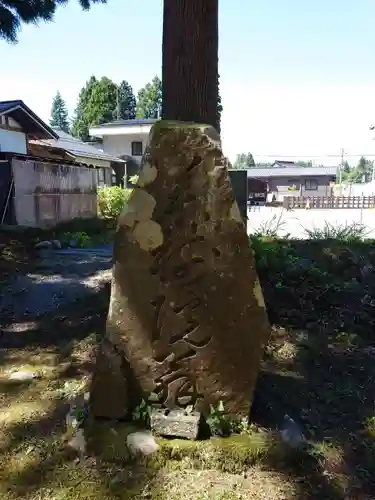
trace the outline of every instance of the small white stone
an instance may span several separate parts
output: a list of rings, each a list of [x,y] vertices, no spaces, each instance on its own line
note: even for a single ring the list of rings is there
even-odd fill
[[[37,374],[34,372],[29,371],[25,370],[21,370],[11,373],[9,376],[9,380],[18,381],[30,381],[36,378],[37,378]]]
[[[37,249],[48,249],[52,247],[53,246],[51,241],[45,240],[46,241],[41,241],[35,244],[34,248]]]
[[[70,440],[68,443],[68,447],[69,446],[75,450],[76,450],[82,454],[84,454],[86,449],[86,443],[84,435],[83,429],[78,429],[74,435]]]
[[[147,456],[152,454],[156,452],[159,448],[159,446],[150,432],[144,431],[140,431],[129,434],[127,438],[127,445],[130,451],[134,455],[142,455]]]

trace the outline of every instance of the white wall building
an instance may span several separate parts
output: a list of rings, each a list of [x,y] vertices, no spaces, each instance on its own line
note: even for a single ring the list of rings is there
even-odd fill
[[[105,153],[125,159],[131,157],[139,165],[141,159],[144,152],[152,125],[156,122],[156,119],[135,119],[131,120],[120,120],[113,122],[103,124],[90,128],[89,132],[90,136],[102,139],[102,144],[101,148]]]
[[[26,135],[23,131],[4,129],[0,128],[0,152],[9,152],[21,154],[27,154],[27,139]],[[3,123],[2,119],[5,118],[4,117],[0,116],[0,127]],[[12,126],[16,127],[18,124],[12,120]]]

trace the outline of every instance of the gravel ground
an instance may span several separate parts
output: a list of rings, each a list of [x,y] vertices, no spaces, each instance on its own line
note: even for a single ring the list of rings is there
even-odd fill
[[[40,252],[40,256],[33,271],[23,275],[16,275],[3,285],[0,291],[0,324],[12,320],[26,319],[31,320],[64,307],[99,291],[111,281],[112,250],[110,246],[91,249],[79,249],[51,250]]]
[[[253,207],[248,212],[248,233],[250,234],[258,230],[264,232],[265,226],[269,229],[278,227],[278,231],[280,236],[288,234],[293,238],[297,238],[306,239],[308,236],[305,229],[312,230],[318,228],[324,228],[326,223],[336,227],[354,224],[362,224],[368,228],[368,237],[375,238],[375,210],[369,209],[364,210],[358,209],[333,209],[329,210],[321,209],[309,210],[299,209],[288,211],[282,208],[276,207]]]

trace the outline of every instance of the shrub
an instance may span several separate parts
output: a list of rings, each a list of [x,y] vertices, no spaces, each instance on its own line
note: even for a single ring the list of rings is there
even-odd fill
[[[100,213],[102,217],[109,218],[117,218],[120,214],[125,204],[129,197],[132,190],[130,189],[124,189],[118,186],[106,186],[98,189],[98,204]]]
[[[253,232],[253,236],[258,238],[263,236],[268,237],[276,238],[280,236],[280,230],[282,230],[285,223],[282,219],[283,213],[283,209],[279,215],[274,215],[270,220],[263,223]],[[289,238],[289,233],[283,237]]]
[[[312,240],[320,240],[335,239],[344,242],[356,242],[364,240],[369,233],[369,229],[365,225],[356,222],[336,225],[326,222],[323,228],[312,228],[314,229],[303,228],[308,238]]]
[[[81,231],[79,232],[68,232],[64,233],[62,237],[62,241],[71,244],[73,241],[77,247],[80,248],[89,248],[93,246],[93,243],[92,238],[85,232]]]

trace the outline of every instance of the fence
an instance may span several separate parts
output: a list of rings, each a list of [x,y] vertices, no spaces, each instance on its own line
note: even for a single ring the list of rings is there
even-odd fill
[[[284,197],[283,205],[287,210],[291,209],[306,208],[308,204],[310,209],[364,209],[375,208],[375,196],[355,196],[347,197],[343,196],[317,197]]]
[[[53,226],[60,222],[67,221],[77,217],[89,218],[97,215],[97,197],[96,188],[97,184],[96,171],[85,167],[36,161],[12,158],[12,168],[14,187],[14,205],[17,224],[33,227],[46,227]]]

